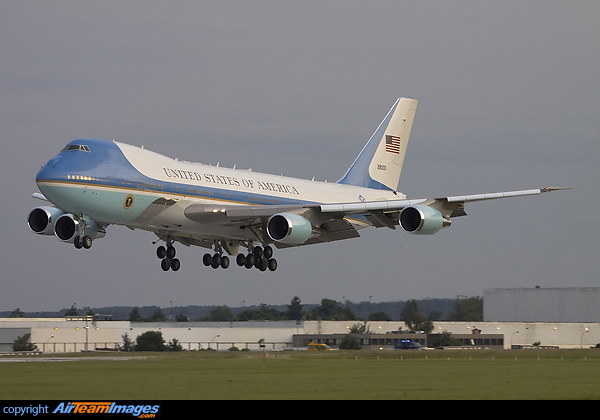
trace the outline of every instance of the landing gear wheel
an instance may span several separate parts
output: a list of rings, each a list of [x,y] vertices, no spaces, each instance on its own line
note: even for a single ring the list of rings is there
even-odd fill
[[[222,258],[221,256],[221,268],[226,269],[230,266],[230,261],[228,257],[227,256],[223,256]]]
[[[76,249],[81,249],[83,245],[82,244],[81,240],[79,236],[76,236],[74,239],[74,245]]]
[[[268,269],[273,272],[274,271],[277,269],[277,263],[276,259],[272,258],[270,260],[269,258],[267,265],[268,265]]]
[[[268,245],[264,247],[263,252],[263,256],[268,260],[272,258],[273,254],[273,250],[271,246]]]
[[[252,268],[254,265],[256,260],[253,253],[249,253],[246,257],[245,267],[248,269]]]
[[[267,267],[267,260],[263,257],[261,257],[256,263],[256,268],[263,272],[266,271]]]
[[[263,257],[263,251],[261,247],[259,246],[253,248],[253,254],[256,260],[258,260]]]
[[[166,272],[167,271],[171,268],[171,265],[168,259],[167,260],[166,258],[161,261],[161,266],[162,270]]]
[[[91,237],[89,236],[84,236],[82,242],[82,244],[83,248],[88,249],[90,249],[92,245],[93,241]]]
[[[163,246],[159,246],[156,251],[157,257],[160,259],[164,259],[166,256],[166,248]]]
[[[216,269],[221,265],[222,259],[221,255],[217,253],[212,257],[212,261],[211,265],[213,269]]]
[[[203,257],[203,264],[206,266],[210,266],[212,263],[212,257],[209,253],[205,253]]]
[[[237,265],[240,266],[240,267],[245,265],[246,263],[246,256],[243,254],[238,254],[236,260]]]
[[[174,247],[170,245],[169,245],[166,250],[166,254],[167,258],[172,259],[175,257],[176,253],[176,251]]]
[[[180,261],[176,258],[174,258],[170,263],[170,268],[175,272],[179,270],[180,268]],[[167,261],[166,259],[162,261]]]

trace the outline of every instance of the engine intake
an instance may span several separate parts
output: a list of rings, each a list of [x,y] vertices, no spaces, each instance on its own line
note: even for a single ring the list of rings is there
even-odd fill
[[[438,210],[428,206],[420,205],[415,205],[404,208],[400,214],[400,226],[407,232],[419,235],[433,235],[443,228],[451,225],[451,221],[443,216]]]
[[[35,208],[29,213],[27,220],[29,229],[37,234],[48,235],[54,234],[54,225],[59,217],[65,212],[55,207],[44,206]]]
[[[62,241],[72,243],[77,235],[79,234],[79,224],[80,222],[74,219],[72,214],[64,214],[56,220],[54,228],[55,235]],[[105,231],[99,228],[96,222],[92,220],[85,221],[86,226],[84,229],[84,235],[94,239],[100,238],[105,236]]]
[[[281,213],[271,216],[267,223],[267,233],[272,240],[283,243],[293,245],[299,245],[303,244],[313,237],[317,236],[319,233],[317,229],[313,226],[309,220],[299,215],[290,213]]]

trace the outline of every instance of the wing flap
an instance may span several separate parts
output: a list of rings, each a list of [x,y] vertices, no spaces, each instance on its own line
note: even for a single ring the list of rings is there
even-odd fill
[[[284,205],[280,206],[274,205],[232,205],[218,206],[202,204],[191,204],[185,208],[184,215],[191,220],[200,223],[214,225],[230,225],[241,224],[248,225],[254,223],[263,218],[267,218],[275,214],[283,212],[300,212],[311,206],[304,207],[301,205]]]

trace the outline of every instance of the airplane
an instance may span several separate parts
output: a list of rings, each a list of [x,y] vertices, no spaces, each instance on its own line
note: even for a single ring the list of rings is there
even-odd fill
[[[409,199],[397,189],[416,110],[417,100],[399,97],[343,177],[338,182],[321,182],[209,165],[173,159],[146,149],[111,140],[83,139],[71,141],[37,173],[36,181],[39,191],[32,196],[50,203],[33,209],[27,216],[28,227],[36,234],[51,235],[80,249],[89,249],[95,239],[104,238],[108,225],[119,225],[154,232],[163,244],[155,250],[163,271],[179,271],[181,264],[176,256],[175,243],[211,249],[203,257],[204,266],[227,269],[230,265],[229,256],[236,256],[237,266],[272,271],[277,270],[277,261],[273,256],[273,246],[279,249],[360,237],[358,230],[368,227],[396,229],[399,225],[406,232],[417,235],[432,235],[451,225],[451,218],[465,216],[464,203],[541,194],[566,188],[555,187],[470,195]]]

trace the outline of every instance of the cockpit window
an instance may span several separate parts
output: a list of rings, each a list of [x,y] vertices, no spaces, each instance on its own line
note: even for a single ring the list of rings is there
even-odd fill
[[[70,144],[66,146],[62,151],[81,151],[90,152],[90,150],[88,146],[86,145],[80,145]]]

